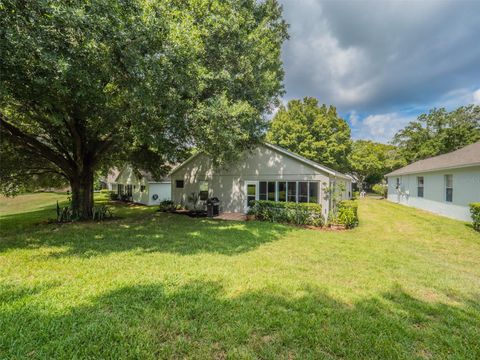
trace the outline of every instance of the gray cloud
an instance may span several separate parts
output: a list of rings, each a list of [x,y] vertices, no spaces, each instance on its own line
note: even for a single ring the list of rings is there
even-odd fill
[[[474,100],[473,92],[480,88],[480,1],[346,1],[282,0],[285,18],[290,24],[291,39],[284,45],[283,57],[286,71],[286,99],[314,96],[323,102],[335,105],[343,112],[355,111],[365,114],[389,114],[413,107],[426,107],[430,104],[437,104],[452,93],[470,91]]]

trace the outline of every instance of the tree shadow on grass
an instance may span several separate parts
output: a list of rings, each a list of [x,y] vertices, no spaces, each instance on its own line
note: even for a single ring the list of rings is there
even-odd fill
[[[61,311],[45,307],[42,302],[48,297],[41,293],[27,304],[9,289],[9,296],[0,296],[4,300],[0,317],[0,357],[5,358],[85,358],[264,358],[360,359],[415,358],[479,358],[480,307],[477,299],[459,299],[457,305],[425,302],[407,295],[400,287],[389,292],[351,304],[346,304],[334,299],[319,289],[306,288],[301,296],[296,297],[265,290],[245,293],[235,297],[227,296],[219,283],[197,281],[178,288],[170,289],[158,284],[124,287],[89,300],[85,305]],[[31,292],[20,287],[17,292],[23,294]]]
[[[57,226],[44,226],[34,230],[8,237],[0,243],[0,252],[14,248],[37,248],[47,246],[60,248],[52,251],[49,256],[56,257],[74,256],[81,257],[89,257],[118,252],[132,251],[139,252],[163,252],[187,255],[202,253],[215,253],[227,255],[234,255],[252,250],[263,244],[274,241],[293,229],[284,225],[256,222],[242,222],[201,219],[194,219],[184,216],[172,214],[157,213],[147,214],[143,217],[130,218],[102,223],[81,223]]]

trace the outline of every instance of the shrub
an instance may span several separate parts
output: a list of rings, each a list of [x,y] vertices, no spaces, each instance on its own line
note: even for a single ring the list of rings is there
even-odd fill
[[[339,203],[337,213],[332,222],[337,224],[344,225],[348,229],[352,228],[357,226],[359,222],[358,215],[358,202],[351,200],[344,200]]]
[[[372,188],[373,192],[385,198],[387,197],[388,187],[384,184],[374,184]]]
[[[306,203],[278,202],[261,200],[255,202],[252,208],[252,212],[258,220],[273,222],[281,222],[302,225],[323,226],[322,207],[318,204]]]
[[[169,200],[163,200],[165,201],[161,201],[159,205],[159,211],[164,212],[171,212],[176,210],[177,208],[173,201]]]
[[[470,208],[471,216],[473,220],[473,226],[475,230],[480,231],[480,202],[476,202],[478,203],[473,203],[469,204]]]
[[[102,221],[108,218],[111,218],[113,215],[111,211],[107,206],[103,205],[99,206],[94,206],[94,207],[92,211],[92,218],[93,220]]]
[[[352,200],[354,200],[359,199],[360,195],[360,192],[358,191],[354,191],[353,193]]]
[[[105,194],[110,194],[110,191],[107,189],[102,189],[101,188],[100,193]]]
[[[112,191],[109,194],[110,201],[111,200],[119,200],[119,195],[116,193]]]

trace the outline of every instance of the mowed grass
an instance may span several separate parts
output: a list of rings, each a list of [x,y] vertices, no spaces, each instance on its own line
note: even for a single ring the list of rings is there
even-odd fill
[[[154,209],[136,206],[117,206],[115,213],[123,218],[102,223],[81,223],[62,225],[38,223],[54,216],[54,198],[47,197],[44,206],[26,200],[22,214],[18,205],[2,207],[0,228],[0,358],[53,358],[60,359],[83,358],[121,359],[182,358],[347,359],[480,359],[480,235],[466,224],[380,200],[368,199],[360,201],[360,226],[352,231],[323,232],[260,222],[234,222],[194,219],[178,215],[158,213]],[[23,196],[16,198],[21,205]]]

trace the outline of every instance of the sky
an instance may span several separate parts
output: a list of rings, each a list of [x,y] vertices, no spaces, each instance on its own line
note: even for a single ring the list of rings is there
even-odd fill
[[[474,103],[480,105],[480,0],[418,0],[414,1],[360,0],[279,0],[283,6],[284,17],[289,25],[290,39],[285,42],[282,53],[285,73],[284,83],[286,92],[282,101],[310,96],[317,97],[321,103],[335,106],[342,117],[350,123],[353,139],[367,139],[387,143],[396,132],[418,116],[434,107],[445,107],[451,111],[459,106]]]

